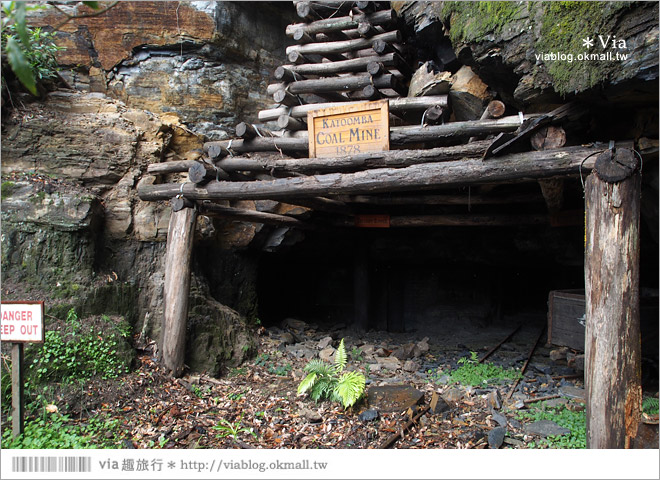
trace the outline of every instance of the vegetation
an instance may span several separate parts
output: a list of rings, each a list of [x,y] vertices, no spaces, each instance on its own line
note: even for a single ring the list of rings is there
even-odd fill
[[[650,397],[646,397],[643,401],[642,406],[642,410],[645,414],[650,415],[657,415],[659,411],[659,402],[658,398]]]
[[[226,419],[222,418],[218,424],[211,428],[219,433],[215,435],[220,438],[230,437],[233,439],[237,439],[240,433],[246,433],[252,435],[256,439],[257,437],[255,433],[249,428],[242,425],[242,414],[234,423],[230,422]]]
[[[30,376],[38,383],[44,383],[51,380],[64,381],[81,380],[90,378],[97,375],[105,379],[115,378],[120,374],[128,371],[128,367],[117,355],[118,337],[127,337],[129,332],[124,325],[108,336],[104,337],[102,332],[93,328],[83,332],[75,310],[71,309],[66,317],[67,328],[64,332],[60,331],[46,331],[45,340],[40,352],[31,363],[29,368]]]
[[[90,418],[86,424],[74,423],[68,415],[62,415],[56,411],[49,412],[44,406],[42,415],[35,419],[26,423],[24,433],[13,439],[11,428],[4,428],[2,435],[2,448],[25,449],[67,449],[116,448],[120,444],[121,426],[119,419],[114,419],[99,415]]]
[[[458,362],[461,366],[449,374],[451,380],[462,384],[475,386],[482,385],[494,380],[516,380],[520,375],[519,369],[507,369],[488,362],[482,363],[478,363],[478,356],[477,352],[471,352],[470,358],[465,357],[458,360]]]
[[[298,393],[303,394],[309,392],[309,396],[316,401],[323,399],[328,399],[339,402],[346,408],[350,407],[363,397],[365,389],[365,376],[361,373],[352,371],[344,372],[347,362],[347,357],[343,339],[342,338],[335,354],[334,364],[329,364],[319,359],[312,359],[304,368],[307,375],[298,386]]]
[[[521,420],[528,420],[532,422],[542,420],[549,420],[560,426],[570,430],[570,434],[558,436],[549,436],[536,442],[529,442],[528,448],[551,448],[574,449],[581,449],[586,448],[586,413],[584,410],[580,412],[568,410],[564,405],[553,407],[547,407],[546,402],[543,402],[539,405],[535,405],[526,412],[519,412],[517,417]]]
[[[2,182],[0,189],[1,191],[1,199],[3,200],[11,196],[14,191],[16,187],[15,183],[10,181],[9,181]]]

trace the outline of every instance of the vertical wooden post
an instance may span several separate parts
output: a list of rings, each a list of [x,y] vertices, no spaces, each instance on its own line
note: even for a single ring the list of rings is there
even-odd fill
[[[163,355],[163,364],[176,376],[182,375],[185,350],[185,335],[188,312],[188,305],[191,271],[191,263],[193,239],[197,213],[194,208],[184,208],[171,214],[169,225],[165,263],[164,300]]]
[[[641,346],[639,304],[639,260],[640,250],[639,227],[641,175],[638,171],[638,161],[634,153],[626,149],[619,149],[614,152],[610,149],[599,156],[593,173],[588,177],[585,190],[587,239],[585,256],[586,328],[585,346],[586,360],[585,376],[587,409],[587,448],[627,448],[637,432],[641,414]]]
[[[23,433],[24,429],[24,397],[23,352],[23,343],[16,342],[12,344],[12,433],[14,438]]]

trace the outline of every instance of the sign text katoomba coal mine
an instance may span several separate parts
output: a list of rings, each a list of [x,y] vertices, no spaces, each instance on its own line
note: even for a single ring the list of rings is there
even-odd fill
[[[309,150],[309,157],[332,157],[356,154],[373,151],[382,151],[389,150],[389,107],[387,100],[359,103],[308,112]]]

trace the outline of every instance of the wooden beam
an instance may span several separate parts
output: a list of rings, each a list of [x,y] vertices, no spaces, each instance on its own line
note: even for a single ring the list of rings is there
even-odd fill
[[[448,106],[448,95],[436,95],[438,96],[392,98],[388,100],[390,112],[394,113],[398,113],[410,111],[424,110],[432,106],[437,105],[444,108]],[[259,121],[264,122],[276,120],[281,114],[287,114],[296,118],[306,118],[309,111],[333,107],[349,105],[359,103],[358,101],[349,101],[340,103],[327,103],[298,105],[291,108],[282,107],[260,111],[258,115]]]
[[[483,120],[459,122],[453,122],[441,125],[421,126],[402,126],[390,128],[390,145],[403,145],[413,143],[436,142],[464,139],[473,135],[488,134],[513,131],[520,125],[517,115],[494,120]],[[300,131],[300,135],[293,138],[273,137],[255,138],[249,141],[238,139],[232,140],[231,149],[236,153],[260,151],[288,151],[303,152],[308,151],[308,140],[306,131]],[[213,144],[226,149],[229,147],[229,140],[204,143],[204,149],[209,149]]]
[[[392,31],[376,35],[370,38],[361,38],[336,42],[318,43],[310,43],[302,45],[294,45],[286,48],[287,55],[291,52],[296,51],[304,55],[315,54],[323,55],[332,54],[339,54],[372,47],[373,42],[380,41],[388,43],[400,43],[403,37],[399,31]]]
[[[472,158],[480,158],[488,145],[488,140],[465,145],[422,150],[393,150],[381,152],[372,152],[350,156],[331,158],[309,158],[299,159],[266,157],[268,158],[261,158],[257,156],[247,157],[226,157],[216,163],[218,167],[227,172],[240,171],[294,172],[306,174],[351,171],[389,167],[404,167],[416,164]]]
[[[309,34],[326,33],[354,29],[358,27],[361,21],[366,21],[373,25],[390,25],[397,21],[397,13],[393,10],[384,10],[365,15],[358,15],[330,18],[314,21],[310,23],[301,23],[288,25],[285,31],[288,36],[292,36],[297,30],[301,29]]]
[[[428,163],[397,169],[385,168],[342,174],[335,173],[306,177],[284,178],[268,181],[240,182],[220,182],[212,181],[204,188],[197,188],[192,182],[183,185],[171,184],[141,185],[138,189],[139,198],[146,201],[166,200],[180,193],[187,198],[196,199],[284,199],[294,197],[376,193],[437,188],[441,186],[465,186],[481,183],[536,179],[561,175],[577,175],[580,170],[584,173],[590,172],[595,160],[593,154],[603,150],[597,147],[584,147],[580,146],[541,152],[531,152],[505,155],[487,162],[476,159],[435,163]]]
[[[341,73],[345,73],[366,72],[369,64],[373,62],[379,63],[386,67],[397,67],[405,64],[405,62],[398,54],[392,53],[381,56],[374,54],[372,56],[355,58],[336,62],[316,63],[293,65],[285,65],[278,67],[275,72],[275,78],[278,79],[281,77],[287,81],[305,80],[302,76],[307,75],[314,75],[323,76]],[[291,75],[286,74],[291,71]]]
[[[203,202],[200,206],[200,212],[205,215],[210,216],[215,216],[234,220],[271,225],[294,227],[304,229],[313,228],[308,224],[295,218],[289,216],[232,207],[223,206],[209,202]]]
[[[158,163],[152,163],[147,166],[147,174],[158,175],[169,174],[174,173],[187,172],[188,170],[194,163],[200,163],[195,160],[182,160],[178,161],[169,161]]]
[[[389,223],[390,228],[404,228],[446,226],[505,226],[528,225],[538,225],[547,224],[549,220],[547,215],[523,214],[519,215],[487,214],[447,214],[443,215],[406,215],[390,216]],[[335,222],[335,226],[351,227],[356,225],[349,220],[340,220]]]
[[[640,204],[641,178],[637,157],[629,149],[618,149],[613,156],[609,150],[599,156],[593,173],[587,178],[585,191],[586,221],[585,285],[586,291],[585,381],[587,408],[587,448],[627,448],[636,435],[641,416],[642,391],[641,386],[641,347],[639,293],[640,227]]]
[[[164,297],[164,315],[162,357],[163,365],[175,376],[180,376],[183,372],[184,365],[186,325],[188,316],[188,307],[191,271],[192,246],[197,215],[196,209],[190,208],[185,208],[171,214],[168,232],[165,260]]]
[[[542,196],[535,194],[523,194],[499,196],[471,195],[466,193],[462,195],[439,194],[433,195],[409,195],[405,196],[377,195],[366,195],[348,196],[342,199],[347,203],[367,204],[388,206],[393,205],[505,205],[509,204],[543,202]]]

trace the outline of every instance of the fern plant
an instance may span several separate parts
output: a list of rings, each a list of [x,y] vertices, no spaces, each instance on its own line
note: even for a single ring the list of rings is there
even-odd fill
[[[658,398],[650,397],[645,397],[642,404],[642,411],[648,415],[657,415],[659,411],[659,402]]]
[[[312,359],[304,368],[307,375],[298,386],[298,394],[309,393],[310,398],[316,401],[327,399],[341,403],[345,409],[350,407],[363,397],[365,389],[365,378],[362,373],[353,371],[344,371],[347,364],[347,356],[343,340],[342,338],[335,354],[334,364],[330,364],[319,359]]]

